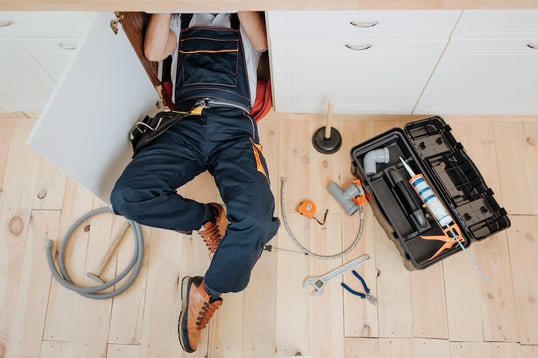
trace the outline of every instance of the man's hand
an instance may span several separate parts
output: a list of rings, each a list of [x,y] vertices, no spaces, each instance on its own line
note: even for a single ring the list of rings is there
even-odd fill
[[[174,32],[170,30],[170,24],[171,14],[152,14],[146,30],[144,45],[144,54],[147,59],[151,61],[159,61],[164,59],[173,53],[176,48],[176,36]]]
[[[252,12],[238,11],[238,15],[241,26],[247,35],[252,45],[257,51],[261,52],[266,51],[268,47],[266,31],[265,23],[260,13],[256,12]]]

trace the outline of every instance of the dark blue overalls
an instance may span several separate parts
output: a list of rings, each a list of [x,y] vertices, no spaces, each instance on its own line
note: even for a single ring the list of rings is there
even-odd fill
[[[182,26],[180,38],[175,98],[177,103],[176,110],[187,110],[203,98],[206,106],[200,116],[188,116],[174,125],[137,154],[124,170],[111,195],[111,202],[115,212],[144,225],[186,232],[199,229],[211,211],[210,206],[182,197],[175,190],[206,170],[213,175],[221,197],[225,204],[228,217],[230,223],[204,277],[205,285],[213,291],[222,293],[241,291],[247,286],[252,269],[262,253],[264,245],[276,234],[280,222],[274,215],[274,198],[270,189],[267,167],[259,141],[256,121],[249,115],[251,103],[249,87],[241,37],[238,27],[228,29]],[[189,22],[182,19],[182,25]]]

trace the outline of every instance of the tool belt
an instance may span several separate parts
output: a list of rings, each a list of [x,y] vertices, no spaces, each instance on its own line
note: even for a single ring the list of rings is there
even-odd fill
[[[129,137],[133,151],[133,158],[143,148],[147,146],[168,129],[187,116],[197,115],[201,115],[204,106],[196,106],[192,110],[183,112],[177,111],[165,111],[157,113],[154,117],[147,116],[141,121],[136,122],[130,133],[130,137]]]

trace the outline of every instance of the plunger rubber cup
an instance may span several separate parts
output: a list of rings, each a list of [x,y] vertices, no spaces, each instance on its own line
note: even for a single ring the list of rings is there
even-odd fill
[[[312,143],[315,149],[319,152],[323,154],[331,154],[336,152],[340,149],[342,142],[342,138],[340,132],[335,128],[331,126],[330,134],[330,138],[325,138],[325,127],[320,127],[314,134],[312,138]]]

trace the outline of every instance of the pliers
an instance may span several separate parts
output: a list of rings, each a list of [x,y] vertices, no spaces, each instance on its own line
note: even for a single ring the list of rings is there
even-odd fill
[[[373,295],[370,292],[370,290],[365,281],[355,270],[352,270],[352,274],[360,281],[365,291],[365,293],[360,292],[352,289],[346,284],[343,281],[341,284],[342,287],[349,292],[354,295],[361,297],[363,299],[367,298],[366,299],[371,303],[375,305],[377,304],[377,298]]]

